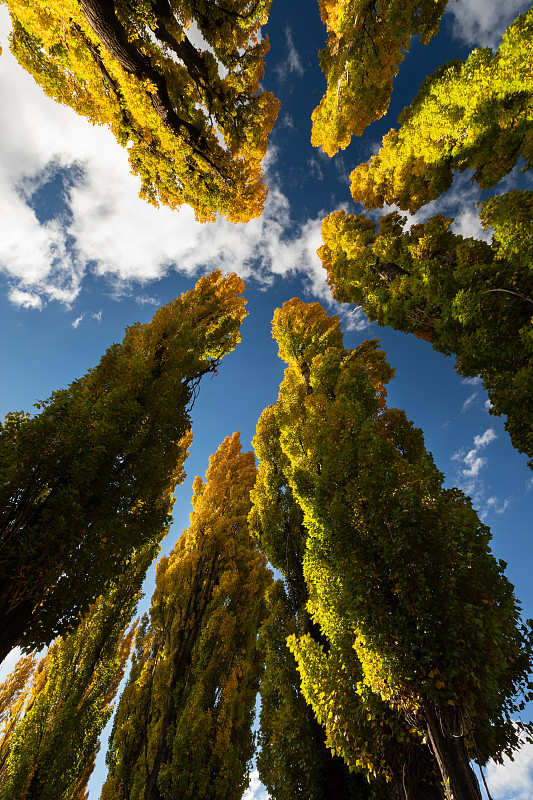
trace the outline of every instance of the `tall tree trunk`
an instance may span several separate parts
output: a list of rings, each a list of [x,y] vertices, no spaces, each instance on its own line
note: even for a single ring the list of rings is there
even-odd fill
[[[117,61],[124,70],[141,80],[148,79],[155,85],[156,90],[150,94],[152,104],[163,124],[170,128],[176,136],[183,136],[182,132],[186,131],[185,137],[197,155],[219,174],[223,177],[218,168],[206,154],[207,144],[204,137],[195,125],[179,117],[171,103],[165,78],[152,66],[150,61],[135,45],[128,41],[126,33],[117,16],[112,0],[80,0],[81,9],[88,23],[102,44]]]
[[[438,710],[431,703],[424,703],[423,709],[426,721],[429,743],[439,767],[445,788],[445,795],[448,800],[483,800],[478,781],[470,765],[470,761],[464,739],[463,725],[457,710],[453,708]]]

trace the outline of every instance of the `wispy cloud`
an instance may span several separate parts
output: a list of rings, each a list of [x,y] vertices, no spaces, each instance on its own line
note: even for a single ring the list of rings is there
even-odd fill
[[[460,464],[460,474],[466,478],[476,478],[482,468],[486,465],[487,461],[486,457],[480,456],[480,451],[484,450],[489,444],[498,437],[493,428],[489,428],[482,434],[474,437],[474,446],[467,451],[463,450],[458,451],[453,455],[452,459]]]
[[[461,380],[461,384],[467,385],[476,386],[481,384],[481,379],[478,375],[477,377],[466,377]]]
[[[465,413],[470,407],[474,402],[477,396],[478,396],[478,392],[474,392],[464,401],[462,406],[461,413]]]
[[[101,323],[102,313],[102,309],[98,312],[83,312],[72,322],[72,326],[75,330],[85,318],[95,319],[99,325]]]
[[[293,38],[291,29],[287,26],[285,31],[287,48],[288,53],[287,60],[289,71],[294,72],[301,77],[304,72],[304,68],[302,64],[300,56],[296,49]]]
[[[308,160],[309,171],[312,176],[317,180],[322,181],[324,178],[323,172],[320,163],[318,159],[314,157],[310,157]]]
[[[510,505],[511,502],[509,498],[506,498],[503,503],[499,501],[496,497],[492,496],[487,499],[485,503],[486,507],[488,511],[493,511],[498,514],[503,514],[507,509]]]

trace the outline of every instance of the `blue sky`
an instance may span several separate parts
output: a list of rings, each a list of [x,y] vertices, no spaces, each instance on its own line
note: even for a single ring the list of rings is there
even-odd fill
[[[425,434],[427,444],[449,485],[458,485],[473,497],[475,506],[493,531],[495,556],[508,562],[508,575],[528,617],[533,617],[531,514],[533,472],[526,467],[526,459],[511,448],[501,420],[488,414],[486,396],[478,382],[459,379],[451,362],[414,337],[368,325],[362,313],[332,302],[316,252],[322,216],[341,207],[356,211],[349,194],[348,174],[355,165],[369,158],[405,104],[413,98],[423,77],[449,58],[466,56],[474,45],[496,46],[505,27],[530,3],[483,0],[451,2],[438,36],[426,48],[415,42],[397,77],[390,112],[332,160],[310,146],[310,115],[325,90],[316,55],[326,40],[317,4],[275,0],[267,29],[271,43],[264,83],[283,101],[264,166],[270,190],[263,217],[245,225],[196,223],[191,210],[153,209],[138,198],[138,181],[129,172],[126,155],[106,129],[95,127],[49,100],[10,56],[6,38],[9,27],[7,9],[0,6],[0,100],[3,116],[0,132],[0,375],[0,414],[19,409],[31,410],[33,403],[75,379],[96,363],[107,346],[121,339],[125,325],[149,320],[158,306],[191,287],[199,275],[216,268],[236,271],[246,280],[249,315],[243,326],[243,342],[222,364],[217,377],[204,383],[194,409],[194,444],[187,466],[187,481],[176,491],[175,523],[162,549],[167,553],[188,523],[192,479],[206,470],[208,458],[227,434],[240,429],[244,447],[249,447],[259,413],[276,398],[283,369],[269,331],[274,309],[293,296],[320,301],[341,317],[347,346],[355,346],[367,337],[379,337],[397,374],[389,389],[389,405],[402,407]],[[493,800],[530,800],[533,796],[533,748],[526,746],[513,763],[487,769]],[[439,210],[455,218],[455,230],[463,235],[482,236],[474,207],[481,194],[463,175],[445,197],[420,211],[417,221]],[[97,799],[103,770],[101,762],[91,783],[91,800]],[[253,781],[246,800],[263,798],[261,786]],[[519,178],[514,174],[494,193],[511,187]],[[153,587],[152,574],[146,583],[146,606]]]

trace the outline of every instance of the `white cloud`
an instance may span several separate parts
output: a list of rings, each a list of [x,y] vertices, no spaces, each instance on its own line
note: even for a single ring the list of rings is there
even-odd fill
[[[498,498],[494,497],[489,497],[486,501],[486,506],[488,510],[492,510],[498,514],[503,514],[507,509],[510,505],[511,499],[507,498],[501,503]]]
[[[257,769],[253,770],[250,775],[250,779],[249,786],[244,793],[242,800],[270,800],[270,797],[266,789],[260,781]]]
[[[529,0],[507,0],[503,3],[499,0],[470,0],[466,2],[450,0],[446,10],[453,18],[453,33],[456,38],[470,45],[498,47],[502,35],[518,15],[528,9],[530,5]]]
[[[339,308],[336,313],[338,314],[345,331],[362,331],[369,327],[371,324],[360,306],[353,308],[347,305],[339,304]]]
[[[101,323],[102,313],[101,309],[98,313],[90,312],[83,312],[72,322],[72,326],[74,329],[78,328],[79,324],[86,318],[94,319],[99,324]]]
[[[533,796],[533,744],[524,744],[520,750],[514,755],[514,761],[506,758],[501,766],[490,762],[486,769],[486,776],[488,785],[494,800],[530,800]]]
[[[481,379],[478,375],[477,377],[466,377],[461,380],[461,383],[467,385],[473,385],[471,386],[480,385],[481,383]]]
[[[497,438],[497,434],[495,432],[493,428],[489,428],[482,434],[474,437],[474,445],[477,450],[485,447]]]
[[[15,287],[10,289],[8,295],[9,299],[15,306],[23,308],[29,308],[42,309],[42,301],[39,295],[31,292],[25,291]]]
[[[462,406],[461,412],[463,413],[466,412],[473,403],[475,399],[478,395],[478,392],[474,392],[465,400]]]
[[[88,270],[106,280],[120,294],[159,279],[173,270],[192,276],[215,268],[237,272],[244,278],[253,277],[267,286],[278,276],[304,272],[310,290],[328,303],[332,300],[316,250],[321,243],[320,218],[312,219],[297,227],[291,219],[288,201],[269,176],[271,188],[262,217],[244,225],[220,220],[212,224],[199,224],[188,206],[174,212],[164,207],[157,209],[138,198],[139,180],[130,173],[127,154],[106,128],[93,126],[70,109],[47,99],[31,77],[20,68],[9,51],[6,40],[10,22],[6,7],[0,7],[0,35],[4,49],[0,65],[0,105],[10,109],[0,129],[0,212],[3,222],[3,234],[0,240],[0,270],[6,277],[11,302],[25,308],[40,308],[52,299],[71,305],[79,294]],[[74,168],[75,175],[64,188],[65,210],[61,217],[42,222],[31,207],[32,193],[59,172]],[[288,30],[291,69],[298,71],[302,68]],[[271,148],[264,163],[266,171],[275,167],[275,148]]]
[[[470,449],[462,448],[451,457],[456,466],[455,484],[471,498],[483,520],[489,512],[503,513],[507,508],[510,501],[506,500],[502,502],[495,497],[490,497],[487,501],[485,486],[480,476],[481,470],[487,465],[488,459],[480,453],[498,437],[493,428],[488,428],[485,432],[474,437],[473,445]]]
[[[483,230],[476,208],[476,203],[481,199],[481,191],[478,186],[471,181],[472,171],[468,170],[462,173],[455,173],[452,185],[449,190],[425,205],[413,214],[394,205],[386,206],[382,209],[369,212],[369,216],[376,220],[383,215],[395,210],[402,216],[406,218],[405,229],[409,229],[412,225],[425,222],[432,216],[439,213],[453,220],[450,227],[451,231],[466,238],[474,238],[490,242],[492,238],[492,230]]]

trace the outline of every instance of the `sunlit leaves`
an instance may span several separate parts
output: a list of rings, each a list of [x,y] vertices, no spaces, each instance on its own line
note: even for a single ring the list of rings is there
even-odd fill
[[[489,549],[490,534],[460,491],[442,487],[443,478],[424,446],[422,433],[412,427],[402,411],[385,407],[383,386],[392,374],[375,342],[369,342],[350,352],[338,345],[319,347],[321,332],[329,329],[324,312],[293,299],[277,312],[275,330],[280,342],[290,340],[292,346],[284,351],[288,365],[275,409],[282,455],[281,465],[289,487],[302,512],[307,533],[303,566],[309,595],[308,610],[331,646],[328,652],[310,638],[293,636],[290,642],[302,675],[302,687],[335,748],[347,757],[345,718],[337,713],[339,689],[329,684],[338,674],[373,710],[368,713],[380,720],[380,702],[413,727],[412,734],[428,735],[445,781],[460,782],[457,767],[475,784],[468,767],[467,746],[474,735],[481,760],[514,750],[519,742],[511,715],[517,710],[531,664],[531,633],[521,624],[513,590]],[[354,765],[384,773],[392,758],[372,748],[363,759],[353,747]],[[453,739],[453,756],[441,756],[439,723],[455,731],[460,718],[470,721]],[[381,743],[398,740],[404,746],[410,736],[384,714],[381,721],[390,732]]]
[[[524,157],[526,169],[531,166],[533,154],[533,93],[532,50],[533,12],[529,11],[517,19],[506,33],[494,58],[489,48],[475,49],[465,62],[449,61],[424,80],[414,101],[399,116],[400,130],[392,130],[384,137],[380,151],[355,169],[351,176],[353,198],[369,209],[392,204],[413,212],[437,197],[451,186],[454,171],[474,170],[474,178],[483,190],[495,185]]]
[[[405,219],[394,212],[381,218],[378,225],[363,215],[347,215],[344,211],[334,212],[324,219],[322,229],[324,244],[318,251],[336,300],[360,304],[370,319],[429,341],[441,353],[456,356],[456,369],[462,376],[481,377],[492,404],[491,413],[507,416],[506,427],[516,448],[533,458],[533,405],[533,348],[533,232],[531,226],[532,192],[514,191],[483,202],[481,213],[483,224],[494,231],[492,246],[483,241],[465,238],[450,231],[450,220],[438,214],[404,232]]]
[[[327,81],[327,91],[313,114],[312,144],[321,147],[330,156],[349,145],[352,136],[360,136],[368,125],[386,113],[392,92],[394,78],[398,72],[400,64],[409,48],[411,37],[417,34],[423,43],[427,44],[438,30],[440,19],[445,10],[446,0],[388,0],[379,4],[362,0],[319,0],[321,15],[329,33],[327,47],[319,53],[320,65]]]
[[[101,0],[34,2],[11,0],[8,5],[14,22],[11,47],[18,60],[53,99],[68,105],[95,124],[108,124],[121,145],[127,147],[132,171],[141,178],[141,196],[155,205],[161,203],[175,209],[184,203],[192,205],[199,220],[214,220],[219,213],[235,222],[245,222],[262,212],[267,190],[260,165],[279,106],[277,99],[259,87],[269,40],[260,38],[260,25],[267,21],[269,1],[231,0],[222,7],[214,1],[195,3],[160,0],[155,3],[108,2]],[[204,47],[194,47],[188,36],[194,24],[204,38]]]

